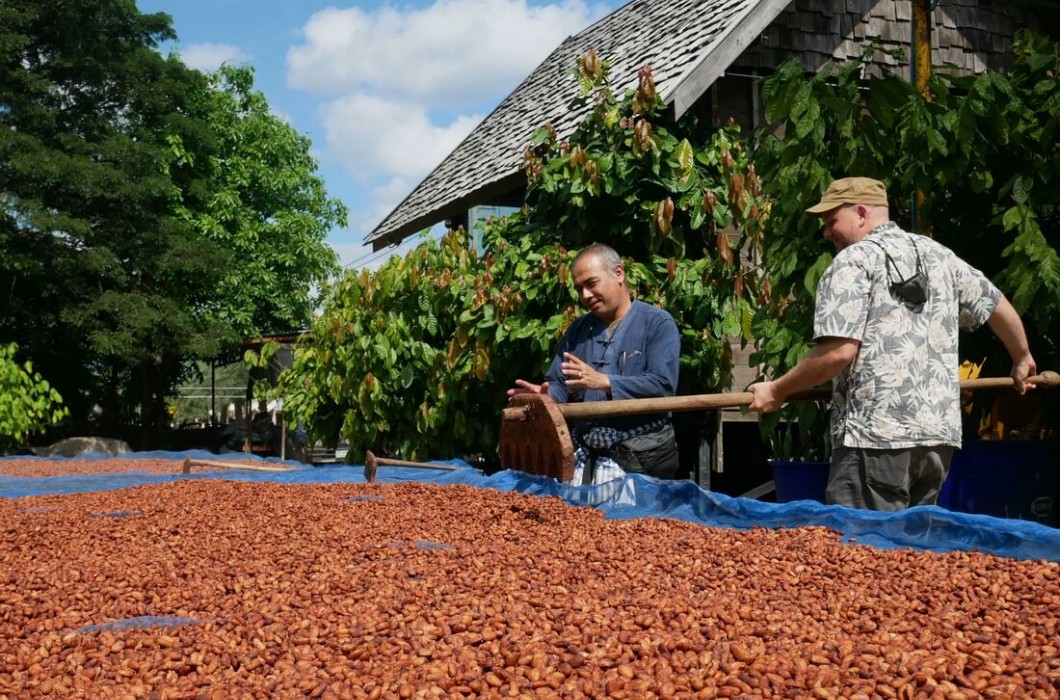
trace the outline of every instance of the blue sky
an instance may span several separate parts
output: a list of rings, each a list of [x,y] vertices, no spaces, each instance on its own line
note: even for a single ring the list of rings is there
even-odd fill
[[[272,110],[310,138],[328,193],[350,207],[349,227],[331,232],[329,240],[345,267],[376,267],[388,254],[405,252],[403,246],[380,255],[363,246],[364,237],[563,39],[624,4],[625,0],[414,0],[383,2],[366,0],[137,0],[141,13],[169,13],[180,41],[162,48],[179,53],[187,64],[210,72],[225,62],[252,65],[257,89],[266,94]]]

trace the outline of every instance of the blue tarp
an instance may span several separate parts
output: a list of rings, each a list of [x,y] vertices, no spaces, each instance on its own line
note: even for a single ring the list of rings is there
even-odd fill
[[[776,504],[705,491],[692,481],[662,481],[638,475],[600,486],[574,486],[512,470],[484,476],[458,459],[439,463],[467,467],[453,471],[381,466],[377,474],[377,483],[420,482],[440,484],[457,484],[559,498],[574,505],[596,507],[612,518],[667,517],[713,526],[739,529],[817,526],[837,530],[845,540],[885,548],[904,547],[937,552],[975,550],[1015,558],[1060,561],[1060,530],[1034,522],[960,513],[933,506],[920,506],[897,513],[879,513],[804,501]],[[8,498],[117,489],[189,479],[226,479],[296,484],[364,483],[363,465],[314,467],[273,459],[266,460],[242,454],[218,456],[205,451],[180,452],[141,452],[113,457],[106,455],[81,455],[78,459],[105,458],[174,459],[174,474],[131,472],[28,478],[0,476],[0,497]],[[269,464],[295,467],[290,471],[271,472],[230,470],[208,473],[179,474],[181,461],[187,457],[216,461],[247,461],[255,465]]]

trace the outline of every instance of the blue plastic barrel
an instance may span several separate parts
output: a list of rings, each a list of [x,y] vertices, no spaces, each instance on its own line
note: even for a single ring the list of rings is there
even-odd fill
[[[1054,441],[968,441],[953,457],[949,474],[940,494],[939,505],[953,511],[1035,521],[1051,525],[1060,525],[1057,503],[1060,459],[1060,446]]]
[[[776,502],[781,503],[786,503],[798,500],[811,500],[823,503],[826,489],[829,470],[829,462],[810,462],[772,461]]]

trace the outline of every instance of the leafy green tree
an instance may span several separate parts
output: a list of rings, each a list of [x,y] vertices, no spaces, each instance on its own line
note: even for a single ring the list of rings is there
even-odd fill
[[[225,324],[244,337],[305,328],[318,301],[313,295],[338,271],[337,256],[325,240],[332,228],[346,226],[347,208],[339,201],[328,198],[323,181],[316,175],[317,163],[310,153],[310,141],[270,111],[265,95],[253,89],[253,69],[226,65],[210,76],[204,105],[210,132],[215,140],[216,152],[209,155],[210,175],[204,203],[193,201],[179,211],[210,245],[226,249],[232,262],[225,269],[208,308],[208,316]],[[180,150],[181,158],[195,157]]]
[[[72,430],[122,434],[138,446],[156,444],[168,419],[165,400],[198,360],[209,359],[244,336],[305,325],[313,305],[311,290],[336,269],[335,257],[322,240],[328,228],[345,222],[345,208],[325,197],[306,139],[269,114],[263,96],[253,91],[250,69],[226,68],[210,78],[157,51],[160,42],[174,38],[168,15],[141,15],[132,0],[103,0],[87,3],[10,0],[0,3],[0,269],[0,341],[17,339],[69,402]],[[132,425],[142,429],[139,436],[124,432]],[[98,408],[99,422],[87,424]]]
[[[335,287],[321,317],[314,323],[311,339],[296,348],[293,369],[281,375],[280,393],[285,396],[285,415],[310,425],[313,438],[333,442],[341,435],[350,446],[350,459],[360,459],[368,449],[416,458],[444,457],[455,454],[495,456],[501,411],[516,377],[542,377],[565,329],[582,312],[568,278],[575,251],[556,244],[540,244],[524,234],[517,219],[492,219],[484,233],[485,256],[469,249],[465,231],[452,231],[439,241],[425,241],[403,258],[393,258],[376,271],[347,276]],[[628,261],[630,288],[648,303],[665,303],[686,326],[696,314],[704,314],[699,300],[709,293],[703,282],[704,261],[657,259],[648,264]],[[682,356],[682,372],[719,373],[717,364],[700,366],[690,351]],[[694,331],[700,340],[713,328],[722,333],[721,320],[704,318],[704,326]]]
[[[901,136],[895,172],[908,197],[917,189],[926,195],[920,214],[933,224],[934,236],[992,277],[1025,317],[1040,351],[1040,361],[1055,367],[1060,353],[1060,185],[1060,43],[1021,29],[1015,38],[1013,67],[1002,73],[991,72],[975,77],[949,78],[943,73],[934,84],[931,100],[911,99],[896,121]],[[999,345],[990,342],[997,369],[1007,374],[1007,354],[997,352]]]
[[[350,443],[350,458],[361,458],[368,449],[406,455],[411,458],[452,456],[454,449],[462,453],[493,453],[506,383],[515,373],[539,374],[546,344],[557,336],[564,315],[569,322],[573,308],[554,316],[557,296],[564,295],[566,253],[553,248],[538,250],[498,239],[492,246],[497,249],[483,257],[468,249],[466,235],[452,231],[440,241],[425,241],[404,258],[393,258],[376,271],[347,276],[335,287],[321,317],[314,323],[312,341],[296,348],[293,370],[281,375],[286,415],[306,421],[314,438],[333,443],[340,434]],[[521,323],[537,311],[536,340]],[[484,237],[492,241],[496,231],[491,224]]]
[[[24,444],[32,433],[43,431],[48,424],[56,423],[66,416],[67,410],[61,405],[62,399],[56,390],[34,370],[31,362],[18,363],[16,359],[18,348],[15,343],[0,347],[0,450]]]
[[[151,428],[165,422],[164,395],[181,371],[181,358],[211,352],[225,329],[197,313],[223,267],[226,252],[198,239],[193,229],[174,216],[175,204],[205,191],[203,170],[189,162],[177,163],[166,141],[175,136],[200,151],[210,148],[210,136],[203,123],[191,116],[189,99],[206,88],[204,75],[158,53],[155,46],[173,35],[166,15],[141,15],[131,0],[52,4],[24,1],[5,2],[0,9],[0,193],[5,205],[0,215],[3,337],[20,340],[83,420],[93,405],[103,408],[103,431],[111,432],[135,419]]]
[[[523,213],[487,224],[481,251],[469,250],[465,232],[452,232],[440,242],[426,241],[402,259],[392,259],[377,271],[349,275],[334,287],[309,342],[296,351],[294,369],[284,375],[285,412],[310,426],[316,437],[332,442],[341,434],[350,445],[350,459],[360,458],[368,448],[418,458],[465,454],[495,455],[501,410],[515,378],[541,377],[561,336],[580,310],[567,273],[576,249],[592,240],[612,244],[626,259],[631,285],[640,299],[663,306],[674,315],[682,334],[682,384],[685,391],[706,391],[727,381],[731,367],[729,337],[748,334],[759,281],[752,258],[768,207],[760,195],[758,180],[733,129],[706,129],[690,118],[667,127],[649,68],[641,72],[638,88],[616,98],[606,82],[606,65],[592,52],[581,59],[576,72],[592,108],[571,139],[560,142],[551,127],[542,127],[523,156],[530,185]]]
[[[682,336],[681,393],[702,393],[727,384],[731,375],[731,340],[750,340],[750,321],[759,299],[758,253],[769,206],[735,125],[719,128],[701,123],[691,111],[675,123],[667,119],[667,106],[657,93],[649,65],[639,71],[637,88],[617,97],[607,79],[609,64],[591,50],[581,57],[573,73],[585,94],[572,106],[590,109],[572,136],[561,143],[550,125],[540,128],[523,155],[528,184],[526,213],[511,236],[525,236],[538,244],[550,242],[579,248],[592,241],[609,244],[641,271],[640,280],[654,279],[647,271],[665,270],[669,285],[649,297],[674,315]]]
[[[902,77],[886,71],[867,81],[862,80],[864,59],[843,65],[828,65],[807,80],[805,69],[795,61],[786,62],[764,85],[767,115],[783,135],[763,134],[752,156],[774,205],[762,249],[772,301],[757,314],[753,333],[761,341],[753,358],[775,377],[792,367],[810,349],[815,286],[833,257],[832,246],[822,239],[819,220],[802,213],[834,178],[850,175],[874,176],[888,184],[893,219],[910,229],[915,198],[920,231],[932,236],[993,278],[1023,315],[1041,367],[1056,366],[1060,336],[1060,262],[1057,258],[1060,167],[1060,91],[1057,84],[1058,45],[1028,32],[1017,34],[1013,67],[1008,72],[956,78],[937,69],[930,84],[930,99],[925,99]],[[764,433],[772,439],[780,422],[798,421],[802,443],[792,441],[792,433],[782,433],[774,448],[779,456],[823,457],[827,452],[824,404],[792,404],[784,411],[761,417]],[[1008,354],[989,332],[962,335],[962,353],[977,361],[988,356],[990,372],[1008,373]]]

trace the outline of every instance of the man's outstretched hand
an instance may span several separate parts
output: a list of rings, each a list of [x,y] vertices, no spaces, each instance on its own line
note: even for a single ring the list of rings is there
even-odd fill
[[[548,394],[548,381],[541,384],[534,384],[518,378],[515,383],[515,387],[506,391],[509,397],[517,395],[530,393],[535,394]]]

